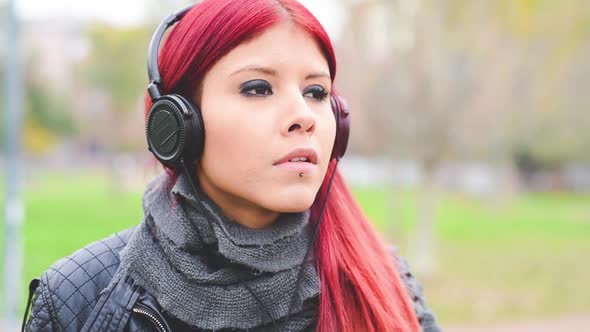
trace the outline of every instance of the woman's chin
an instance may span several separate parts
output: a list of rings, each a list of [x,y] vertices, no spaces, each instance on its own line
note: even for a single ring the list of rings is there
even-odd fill
[[[271,202],[269,202],[271,206],[271,210],[277,211],[283,213],[291,213],[302,212],[308,210],[312,205],[316,194],[311,194],[308,192],[302,192],[298,193],[292,192],[281,195],[282,194],[277,194],[273,195],[274,200]]]

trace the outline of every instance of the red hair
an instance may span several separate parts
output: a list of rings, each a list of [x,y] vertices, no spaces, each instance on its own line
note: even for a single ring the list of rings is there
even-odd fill
[[[319,315],[317,330],[321,332],[344,331],[420,331],[419,325],[406,289],[399,276],[392,254],[361,210],[339,172],[333,160],[311,208],[311,222],[317,219],[327,188],[329,175],[336,172],[315,246],[317,268],[321,284]],[[218,60],[240,44],[255,37],[266,29],[280,22],[291,21],[313,35],[328,61],[332,82],[336,73],[336,59],[329,37],[317,19],[303,6],[294,0],[204,0],[188,12],[171,31],[163,46],[159,59],[163,93],[178,93],[192,99],[206,73]],[[150,97],[146,94],[145,116],[151,107]],[[178,175],[172,170],[167,170],[174,176]]]

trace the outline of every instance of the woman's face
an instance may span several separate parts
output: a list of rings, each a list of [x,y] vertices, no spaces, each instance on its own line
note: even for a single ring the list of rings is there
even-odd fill
[[[249,227],[263,228],[276,219],[279,212],[303,212],[311,206],[326,173],[335,137],[336,126],[330,103],[331,80],[328,64],[318,45],[312,36],[291,22],[284,22],[271,27],[255,38],[237,47],[219,60],[204,76],[201,89],[197,94],[196,99],[202,113],[205,126],[205,146],[198,170],[199,181],[203,189],[222,209],[226,215]],[[304,149],[294,155],[311,158],[311,162],[283,162],[283,158],[297,149]]]

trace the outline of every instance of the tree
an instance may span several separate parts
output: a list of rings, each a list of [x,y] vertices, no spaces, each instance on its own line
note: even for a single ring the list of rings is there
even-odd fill
[[[113,110],[117,112],[128,112],[144,90],[147,81],[146,70],[146,56],[150,35],[147,29],[143,27],[133,28],[116,28],[104,25],[95,25],[89,31],[88,36],[90,43],[90,53],[82,68],[83,77],[87,79],[90,86],[106,92],[111,97]]]
[[[577,80],[576,86],[587,86],[589,76],[571,75],[586,66],[584,46],[589,34],[590,5],[579,3],[575,6],[564,2],[536,0],[513,1],[459,0],[368,0],[346,2],[350,12],[349,21],[340,46],[341,68],[353,68],[339,77],[339,83],[346,95],[351,96],[355,117],[354,137],[363,136],[352,147],[362,151],[416,159],[420,166],[422,178],[418,210],[415,269],[427,272],[433,269],[435,240],[434,223],[436,201],[434,175],[442,163],[450,159],[483,158],[501,160],[507,158],[516,144],[543,158],[570,160],[583,157],[589,145],[585,135],[573,134],[590,125],[585,121],[579,121],[588,104],[583,91],[571,99],[572,92],[563,88],[573,79]],[[374,51],[371,39],[384,34],[378,45],[389,45]],[[376,25],[385,14],[387,24]],[[544,139],[539,137],[539,132],[552,133]],[[408,42],[399,43],[403,36]]]
[[[89,89],[100,92],[108,102],[106,105],[107,109],[95,112],[93,116],[98,117],[89,122],[102,122],[111,130],[107,143],[114,150],[125,149],[135,149],[143,145],[143,125],[141,113],[143,102],[142,98],[147,85],[146,62],[147,49],[152,32],[144,26],[129,28],[119,28],[103,25],[93,25],[88,32],[90,50],[88,58],[82,63],[79,69],[79,76]]]
[[[27,151],[35,153],[45,152],[55,144],[57,143],[59,137],[66,137],[76,132],[72,121],[71,102],[66,96],[59,96],[54,93],[42,82],[37,81],[32,74],[31,66],[27,66],[29,72],[25,82],[26,90],[24,128],[24,144]]]

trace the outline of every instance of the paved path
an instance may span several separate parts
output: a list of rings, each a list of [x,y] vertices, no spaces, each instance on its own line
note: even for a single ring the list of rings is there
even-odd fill
[[[586,315],[574,315],[551,319],[512,323],[503,323],[486,326],[454,326],[444,327],[444,332],[528,332],[590,332],[590,314]]]

